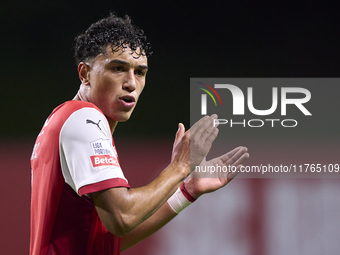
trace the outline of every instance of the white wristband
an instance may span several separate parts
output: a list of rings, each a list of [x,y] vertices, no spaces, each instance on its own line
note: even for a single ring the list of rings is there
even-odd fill
[[[179,187],[176,191],[167,201],[169,205],[177,214],[180,212],[192,203],[185,197],[180,188]]]

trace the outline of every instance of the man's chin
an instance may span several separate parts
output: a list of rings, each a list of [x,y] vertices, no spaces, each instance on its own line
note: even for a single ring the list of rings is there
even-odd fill
[[[124,119],[117,121],[120,122],[125,122],[129,120],[129,118],[125,119]]]
[[[121,116],[115,116],[112,118],[111,118],[107,116],[105,117],[109,120],[116,122],[125,122],[129,120],[131,116],[131,113],[127,113],[129,114],[119,115]]]

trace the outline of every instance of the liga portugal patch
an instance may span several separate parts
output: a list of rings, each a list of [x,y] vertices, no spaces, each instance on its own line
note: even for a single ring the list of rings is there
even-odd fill
[[[110,155],[93,155],[95,156],[90,156],[93,167],[106,166],[119,166],[118,159]]]

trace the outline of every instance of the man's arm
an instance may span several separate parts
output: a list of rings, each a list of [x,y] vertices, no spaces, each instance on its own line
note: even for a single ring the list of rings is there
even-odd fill
[[[148,237],[160,229],[174,218],[178,214],[168,205],[170,204],[166,203],[149,218],[133,230],[127,235],[121,238],[121,252],[129,248]]]
[[[129,189],[125,188],[113,188],[89,194],[95,206],[99,216],[104,226],[112,233],[119,236],[125,236],[153,214],[160,208],[175,191],[183,180],[187,177],[194,168],[194,166],[200,164],[210,149],[212,144],[218,133],[217,128],[213,126],[213,120],[217,118],[216,114],[211,116],[202,118],[191,129],[184,133],[184,126],[180,124],[176,137],[174,145],[172,160],[169,166],[155,179],[147,185],[142,187]],[[190,142],[194,145],[194,149],[190,148]]]
[[[159,176],[149,184],[143,187],[127,189],[128,188],[114,188],[90,194],[90,196],[95,206],[99,216],[104,226],[112,233],[118,236],[126,236],[129,232],[135,228],[157,211],[167,200],[174,192],[186,175],[175,168],[170,166],[162,172],[160,176]]]

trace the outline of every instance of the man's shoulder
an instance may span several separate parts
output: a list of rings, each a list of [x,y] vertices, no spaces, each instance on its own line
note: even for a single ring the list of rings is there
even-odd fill
[[[59,132],[61,128],[65,125],[66,121],[72,116],[83,116],[83,117],[95,115],[96,116],[101,116],[99,117],[105,119],[105,117],[101,110],[92,103],[83,101],[70,100],[72,101],[67,101],[61,104],[54,109],[45,122],[43,129],[45,129],[48,125],[50,130],[56,130]],[[80,115],[78,114],[76,113],[80,113]]]
[[[52,115],[55,120],[56,125],[60,125],[60,129],[66,137],[72,136],[77,137],[82,134],[85,136],[90,137],[94,136],[95,137],[103,135],[103,134],[108,137],[112,136],[107,118],[106,117],[99,108],[92,103],[88,102],[80,101],[68,101],[63,104],[57,107]]]
[[[74,100],[69,100],[71,101],[67,101],[60,105],[55,108],[52,113],[53,114],[57,112],[63,113],[66,112],[71,113],[80,109],[85,108],[90,108],[95,109],[98,111],[102,113],[100,109],[96,106],[93,103],[89,102]]]

